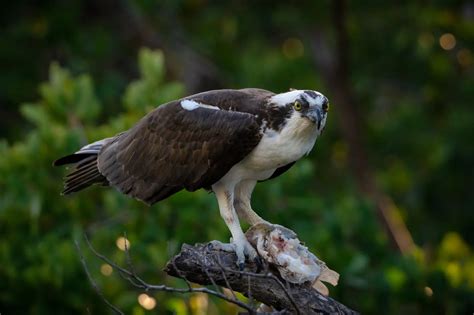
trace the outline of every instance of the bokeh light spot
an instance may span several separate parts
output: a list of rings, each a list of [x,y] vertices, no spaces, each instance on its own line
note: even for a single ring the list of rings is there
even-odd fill
[[[113,270],[113,268],[108,264],[102,264],[100,268],[101,273],[105,276],[110,276],[112,274]]]
[[[191,309],[193,314],[199,315],[203,315],[208,314],[208,295],[203,293],[192,295],[189,300],[189,305]]]
[[[454,35],[450,33],[444,33],[439,39],[439,43],[441,47],[445,50],[452,50],[456,45],[456,39]]]
[[[138,296],[138,301],[141,306],[147,310],[151,310],[155,308],[156,304],[156,299],[144,293]]]
[[[425,295],[429,297],[431,297],[433,295],[433,291],[432,288],[428,287],[430,286],[425,286],[424,289]]]
[[[125,251],[126,249],[130,249],[131,244],[130,244],[129,240],[124,237],[119,237],[116,241],[116,245],[120,250]]]

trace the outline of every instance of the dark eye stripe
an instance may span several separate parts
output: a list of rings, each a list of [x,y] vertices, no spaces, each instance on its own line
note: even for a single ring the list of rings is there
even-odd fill
[[[304,98],[299,99],[297,100],[302,106],[303,107],[307,107],[309,106],[309,102]]]
[[[316,92],[310,90],[306,90],[303,92],[312,98],[315,99],[319,96]]]
[[[308,107],[310,103],[309,104],[309,100],[312,100],[310,95],[307,94],[307,93],[303,93],[301,99],[305,102]]]

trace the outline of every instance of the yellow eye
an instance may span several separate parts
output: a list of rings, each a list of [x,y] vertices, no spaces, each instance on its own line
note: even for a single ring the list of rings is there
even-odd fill
[[[327,113],[329,111],[330,105],[329,103],[327,103],[323,104],[323,108],[322,106],[323,111]]]
[[[294,106],[293,106],[296,111],[300,111],[302,108],[302,106],[300,102],[296,101],[295,100]]]

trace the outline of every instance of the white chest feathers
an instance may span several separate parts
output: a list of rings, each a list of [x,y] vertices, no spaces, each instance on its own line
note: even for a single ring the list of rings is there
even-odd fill
[[[280,167],[299,159],[304,155],[309,153],[315,144],[316,139],[320,132],[317,128],[317,125],[295,113],[288,120],[284,127],[278,132],[269,128],[265,129],[262,139],[258,145],[243,162],[248,167],[257,170],[272,169]]]

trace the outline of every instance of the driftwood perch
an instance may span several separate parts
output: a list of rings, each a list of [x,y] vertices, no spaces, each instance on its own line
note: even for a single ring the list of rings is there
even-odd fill
[[[358,314],[351,309],[329,297],[325,297],[312,288],[310,283],[297,285],[289,283],[279,277],[278,272],[273,271],[266,265],[262,271],[255,263],[248,263],[243,271],[238,270],[236,263],[236,255],[233,253],[216,250],[207,244],[197,244],[193,246],[184,243],[180,253],[173,257],[166,265],[165,272],[172,276],[186,279],[189,281],[203,285],[218,285],[241,293],[248,297],[251,297],[279,311],[284,310],[288,313],[303,314]]]

